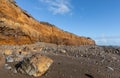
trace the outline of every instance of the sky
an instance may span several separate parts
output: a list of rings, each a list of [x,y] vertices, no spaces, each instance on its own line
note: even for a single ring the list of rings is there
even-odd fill
[[[99,45],[119,45],[120,47],[120,0],[15,0],[18,5],[23,9],[25,10],[30,14],[36,19],[39,21],[43,21],[48,22],[52,24],[65,31],[67,31],[75,34],[81,36],[89,37],[96,41],[96,44]]]

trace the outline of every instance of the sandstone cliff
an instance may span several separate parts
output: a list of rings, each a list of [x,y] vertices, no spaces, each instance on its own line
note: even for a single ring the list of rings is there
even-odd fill
[[[27,44],[37,42],[43,42],[59,44],[66,45],[94,45],[95,43],[95,41],[89,38],[85,37],[80,37],[70,33],[66,32],[56,27],[55,26],[45,22],[39,22],[32,17],[32,16],[28,14],[23,10],[12,0],[0,0],[0,44]]]

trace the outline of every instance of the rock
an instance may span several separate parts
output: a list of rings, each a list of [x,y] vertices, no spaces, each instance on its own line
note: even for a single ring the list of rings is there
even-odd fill
[[[7,56],[6,58],[6,62],[14,62],[14,58],[13,60],[12,56]]]
[[[32,50],[33,52],[42,51],[43,47],[36,47],[32,48]]]
[[[26,58],[22,61],[20,62],[15,66],[18,72],[25,74],[32,75],[35,77],[37,77],[43,75],[49,68],[53,62],[53,60],[47,57],[40,54],[36,54],[34,55],[30,56],[32,57]]]
[[[117,60],[117,58],[113,56],[112,58],[113,60]]]
[[[7,49],[7,50],[4,51],[4,55],[11,55],[12,54],[12,50]]]
[[[10,70],[13,68],[7,64],[6,63],[4,67],[6,68],[4,69]]]
[[[14,57],[14,61],[22,61],[25,56],[23,55],[16,55],[16,57]]]
[[[31,53],[27,51],[20,51],[16,53],[17,57],[19,55],[27,55]]]
[[[60,52],[65,54],[66,52],[66,50],[62,49],[61,48]]]
[[[15,69],[14,68],[13,73],[17,73],[17,70]]]
[[[24,57],[26,57],[31,54],[29,53],[31,52],[23,51],[20,49],[16,50],[16,53],[13,55],[15,55],[14,58],[15,61],[22,61]]]
[[[95,78],[93,76],[89,74],[85,74],[85,76],[87,76],[89,78]]]
[[[16,50],[16,55],[27,55],[28,54],[27,51],[24,51],[20,49]]]
[[[25,46],[23,49],[23,51],[30,51],[32,49],[28,46]]]
[[[112,71],[113,71],[115,70],[111,67],[107,66],[108,69]]]
[[[6,67],[9,65],[7,64],[3,65]]]
[[[80,56],[83,57],[82,53]]]

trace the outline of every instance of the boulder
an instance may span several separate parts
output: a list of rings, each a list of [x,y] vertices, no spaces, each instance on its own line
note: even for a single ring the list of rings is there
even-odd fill
[[[35,77],[42,76],[49,68],[53,62],[53,60],[46,56],[44,56],[40,54],[35,54],[30,57],[23,59],[24,60],[20,62],[16,65],[15,66],[17,71],[21,73],[31,75]]]
[[[4,55],[8,55],[7,56],[12,54],[12,50],[8,49],[4,51]]]

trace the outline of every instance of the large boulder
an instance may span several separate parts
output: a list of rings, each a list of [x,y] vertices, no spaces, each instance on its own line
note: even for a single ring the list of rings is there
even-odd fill
[[[30,57],[24,59],[24,60],[20,62],[15,66],[17,71],[21,73],[31,75],[35,77],[42,76],[49,68],[53,62],[53,60],[47,57],[40,54],[35,54]]]

